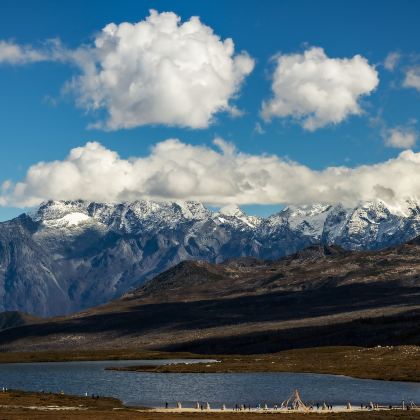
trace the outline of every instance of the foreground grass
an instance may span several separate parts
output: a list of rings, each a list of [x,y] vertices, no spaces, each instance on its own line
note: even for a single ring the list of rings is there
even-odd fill
[[[256,355],[197,355],[189,353],[174,353],[126,349],[87,351],[59,352],[0,352],[0,363],[25,362],[82,361],[91,360],[128,360],[149,359],[192,358],[217,358],[221,363],[138,367],[127,367],[122,370],[189,373],[269,372],[300,372],[334,374],[338,374],[361,378],[420,382],[420,346],[387,346],[371,348],[347,347],[325,347],[290,350],[272,354]]]
[[[94,398],[90,397],[83,397],[50,393],[29,392],[14,390],[10,390],[5,392],[0,392],[0,407],[8,406],[37,407],[46,406],[69,407],[82,407],[86,409],[92,409],[107,410],[115,408],[124,408],[120,400],[115,398],[107,397]]]
[[[5,410],[0,408],[0,419],[17,420],[58,420],[56,419],[65,420],[69,419],[74,420],[102,420],[106,419],[125,420],[195,420],[203,419],[216,420],[277,420],[281,419],[296,420],[383,420],[420,419],[420,413],[416,412],[391,412],[361,413],[311,414],[266,414],[244,413],[140,413],[132,411],[93,411],[53,412],[43,412],[32,410]]]
[[[89,397],[81,397],[51,394],[33,393],[18,391],[11,391],[4,393],[0,393],[0,419],[33,419],[37,420],[46,419],[69,419],[92,420],[106,419],[127,420],[131,419],[146,420],[196,420],[205,418],[210,420],[230,420],[235,419],[254,420],[259,419],[272,420],[282,418],[293,420],[311,419],[315,420],[326,419],[362,420],[379,419],[393,420],[406,419],[420,419],[420,411],[388,411],[353,413],[298,414],[289,412],[284,414],[254,413],[245,412],[241,413],[178,413],[162,412],[158,413],[145,410],[139,411],[135,408],[124,407],[118,399],[106,398],[93,399]]]

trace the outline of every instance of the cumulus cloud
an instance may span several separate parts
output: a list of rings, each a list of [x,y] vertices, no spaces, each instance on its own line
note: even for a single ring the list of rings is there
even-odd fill
[[[272,87],[273,95],[270,100],[263,102],[261,114],[264,119],[268,121],[274,117],[291,117],[301,123],[304,129],[312,131],[330,124],[336,124],[341,122],[351,115],[357,115],[362,113],[359,101],[362,96],[370,94],[377,86],[379,82],[378,74],[374,66],[370,65],[364,57],[357,55],[351,58],[329,58],[321,47],[311,47],[303,53],[279,55],[275,57],[276,66],[273,76]]]
[[[182,24],[180,17],[171,12],[161,13],[152,10],[146,19],[137,23],[107,24],[95,38],[93,46],[84,46],[73,52],[72,58],[81,70],[81,74],[68,83],[66,88],[75,93],[77,104],[84,109],[96,111],[104,110],[107,114],[106,120],[97,122],[94,126],[111,130],[134,127],[149,124],[160,124],[196,128],[205,128],[211,123],[216,113],[226,110],[235,117],[242,113],[229,103],[238,93],[241,85],[247,75],[253,70],[254,60],[245,52],[235,54],[234,44],[231,38],[223,40],[195,16]]]
[[[403,86],[409,88],[414,88],[420,91],[420,66],[413,66],[415,67],[411,67],[406,71],[405,76],[403,83]]]
[[[410,127],[403,127],[399,126],[394,128],[387,129],[386,128],[382,134],[386,145],[390,147],[405,149],[408,149],[414,147],[416,143],[418,137],[418,133],[414,129]]]
[[[389,71],[394,71],[398,64],[401,58],[401,54],[399,52],[393,51],[395,52],[390,52],[385,59],[384,64],[385,69],[386,69]]]
[[[195,16],[182,23],[181,18],[172,12],[160,13],[152,10],[146,19],[137,23],[108,24],[96,35],[93,44],[83,45],[73,50],[64,48],[58,41],[49,42],[37,49],[0,40],[0,63],[19,64],[40,61],[61,61],[71,63],[79,68],[80,74],[66,83],[64,91],[74,93],[77,105],[89,111],[105,112],[105,119],[97,122],[92,126],[112,130],[152,124],[161,124],[197,128],[206,128],[218,112],[227,111],[233,116],[240,116],[242,112],[230,103],[238,95],[242,82],[254,69],[254,60],[245,52],[235,54],[234,41],[230,38],[223,40]]]
[[[46,199],[79,199],[117,202],[146,198],[162,200],[195,199],[212,205],[237,204],[304,204],[316,202],[355,204],[360,201],[379,199],[395,202],[408,197],[420,198],[420,154],[409,150],[401,152],[396,158],[373,165],[364,165],[353,168],[345,167],[331,167],[318,171],[301,164],[273,155],[253,155],[242,153],[231,144],[219,138],[215,140],[215,147],[188,145],[174,138],[156,144],[147,156],[123,159],[114,151],[108,149],[95,141],[73,149],[64,160],[37,163],[29,168],[24,179],[16,183],[7,181],[3,184],[0,201],[3,205],[32,206]]]

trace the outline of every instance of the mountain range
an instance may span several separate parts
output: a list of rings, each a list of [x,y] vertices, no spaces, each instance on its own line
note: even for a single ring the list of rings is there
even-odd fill
[[[408,200],[397,206],[390,206],[382,201],[368,202],[352,208],[336,205],[317,204],[308,206],[288,207],[273,215],[265,218],[245,215],[237,206],[227,206],[218,211],[211,211],[198,202],[158,202],[143,200],[134,202],[114,204],[79,201],[49,201],[42,204],[36,210],[0,224],[0,311],[19,311],[40,316],[67,314],[102,304],[120,297],[182,261],[189,260],[217,263],[243,257],[252,257],[262,260],[275,260],[294,253],[314,244],[335,245],[347,250],[376,250],[403,243],[420,235],[420,201]]]

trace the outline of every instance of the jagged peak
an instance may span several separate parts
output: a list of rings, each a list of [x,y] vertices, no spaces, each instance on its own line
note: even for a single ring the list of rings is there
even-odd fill
[[[246,216],[245,214],[237,205],[233,204],[229,204],[229,205],[224,206],[220,209],[218,213],[222,215],[227,216],[242,217]]]
[[[239,222],[242,226],[246,225],[249,228],[254,229],[258,227],[263,219],[259,217],[255,216],[249,216],[244,213],[237,205],[233,204],[229,204],[221,208],[218,212],[213,214],[213,217],[218,219],[221,223],[233,223],[235,224]]]
[[[189,200],[187,201],[176,201],[175,204],[179,206],[184,217],[188,218],[201,219],[208,217],[212,214],[201,202]]]

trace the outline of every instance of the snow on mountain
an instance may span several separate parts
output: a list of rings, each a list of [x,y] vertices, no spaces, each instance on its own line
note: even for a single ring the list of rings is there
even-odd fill
[[[418,204],[411,200],[404,201],[398,206],[390,206],[380,200],[373,202],[366,202],[355,208],[350,209],[346,209],[341,206],[334,207],[326,219],[323,231],[323,241],[329,244],[337,244],[349,249],[376,249],[400,243],[420,235],[420,215]]]
[[[316,238],[320,238],[322,234],[325,221],[332,207],[333,206],[318,204],[313,205],[306,205],[298,207],[294,206],[290,206],[286,208],[281,212],[281,216],[285,218],[289,226],[293,230],[298,230],[305,234]]]
[[[420,235],[420,202],[412,199],[391,206],[382,201],[367,202],[353,208],[320,204],[301,206],[290,206],[267,218],[246,215],[239,207],[231,205],[214,212],[196,201],[158,202],[143,200],[127,203],[100,203],[80,201],[50,201],[44,203],[34,212],[0,224],[0,310],[19,310],[41,315],[48,315],[66,313],[97,305],[118,297],[170,267],[185,259],[219,262],[228,259],[249,256],[266,259],[275,259],[295,252],[315,243],[336,244],[348,249],[377,249],[401,243]]]
[[[62,218],[71,213],[87,214],[87,207],[88,203],[81,201],[49,201],[41,204],[38,209],[28,214],[34,221],[48,222],[50,220],[57,220]]]
[[[245,215],[245,213],[236,205],[228,205],[223,207],[219,210],[219,214],[227,216],[240,217],[244,217]]]
[[[243,223],[247,227],[253,229],[257,227],[260,224],[261,220],[259,217],[246,215],[238,206],[234,205],[228,205],[223,207],[214,215],[214,219],[218,220],[222,224],[230,223],[237,226]]]

